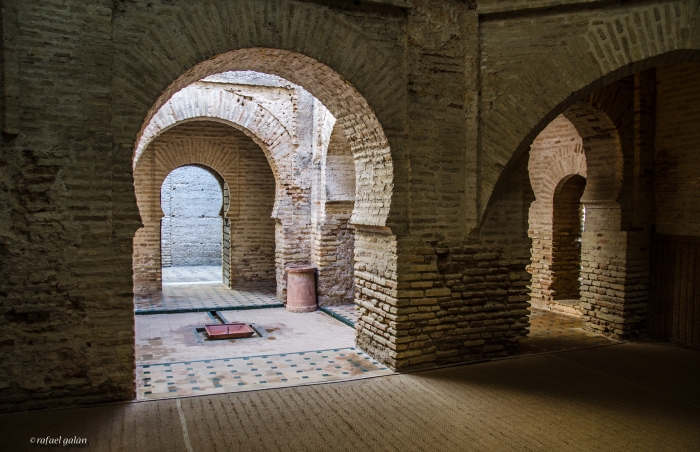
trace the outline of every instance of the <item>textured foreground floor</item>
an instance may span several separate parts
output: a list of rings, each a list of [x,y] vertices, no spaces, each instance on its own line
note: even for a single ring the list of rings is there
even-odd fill
[[[59,437],[84,438],[90,443],[87,450],[106,451],[315,451],[428,451],[475,450],[500,451],[545,450],[626,451],[699,450],[700,438],[700,352],[649,343],[628,343],[597,348],[535,355],[452,368],[348,382],[199,397],[17,414],[0,416],[2,451],[43,450],[41,446],[29,444],[31,438]]]
[[[275,297],[275,288],[268,282],[252,283],[232,289],[221,283],[203,282],[205,283],[182,283],[164,284],[162,292],[148,295],[136,295],[134,299],[136,315],[147,315],[171,313],[205,311],[213,309],[218,310],[237,310],[256,309],[274,307],[284,307]]]
[[[245,322],[254,326],[260,335],[242,339],[209,340],[204,331],[196,331],[206,324],[219,324],[205,313],[170,314],[141,316],[136,316],[135,322],[136,336],[136,365],[158,364],[222,358],[233,358],[355,347],[355,330],[326,314],[319,311],[308,313],[291,313],[282,308],[265,309],[221,312],[222,317],[231,322]]]

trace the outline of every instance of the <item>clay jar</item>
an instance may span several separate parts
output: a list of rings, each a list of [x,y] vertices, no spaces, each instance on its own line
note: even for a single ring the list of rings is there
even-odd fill
[[[287,298],[286,309],[287,311],[300,313],[305,312],[311,312],[317,310],[315,272],[315,267],[307,266],[291,266],[286,268],[288,276],[287,281]]]

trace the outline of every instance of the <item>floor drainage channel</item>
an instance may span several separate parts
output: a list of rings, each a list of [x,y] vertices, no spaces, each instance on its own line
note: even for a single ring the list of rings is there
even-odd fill
[[[352,319],[339,313],[333,311],[332,308],[329,308],[321,306],[319,310],[348,326],[354,328],[356,322]]]
[[[193,307],[189,308],[158,309],[144,308],[134,310],[134,315],[146,315],[169,314],[194,313],[195,312],[209,312],[212,307],[196,308]],[[222,311],[231,311],[244,310],[263,309],[278,308],[286,306],[282,303],[272,303],[268,304],[251,305],[231,306],[221,306],[216,308]]]

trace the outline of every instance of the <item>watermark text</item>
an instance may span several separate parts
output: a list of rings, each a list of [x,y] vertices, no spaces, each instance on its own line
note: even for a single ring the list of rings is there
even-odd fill
[[[58,437],[47,436],[45,437],[34,437],[30,438],[30,443],[42,447],[53,447],[76,448],[81,448],[90,447],[87,438],[79,437],[75,436],[71,437],[56,436]]]

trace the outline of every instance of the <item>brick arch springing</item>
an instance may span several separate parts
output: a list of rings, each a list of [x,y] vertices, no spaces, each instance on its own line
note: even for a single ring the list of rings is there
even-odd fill
[[[586,157],[584,153],[582,138],[574,124],[564,115],[559,115],[538,135],[531,145],[528,166],[530,177],[530,182],[537,200],[541,202],[550,201],[553,197],[556,189],[562,179],[570,175],[576,174],[586,177],[587,173]]]
[[[589,206],[606,204],[608,208],[619,209],[617,199],[622,187],[623,173],[623,157],[619,133],[616,126],[607,114],[586,102],[577,102],[566,110],[563,114],[573,125],[581,136],[582,144],[586,159],[586,175],[580,174],[588,179],[582,200],[590,205]]]
[[[310,57],[294,52],[279,49],[261,48],[246,48],[222,53],[197,64],[178,78],[163,92],[150,109],[139,133],[137,143],[140,143],[152,118],[156,115],[163,105],[181,89],[209,75],[222,72],[247,70],[277,75],[303,87],[323,103],[333,115],[349,141],[353,153],[356,175],[356,200],[352,223],[374,226],[386,226],[391,204],[393,188],[393,165],[390,147],[381,125],[366,99],[342,76],[326,65]],[[135,148],[134,160],[138,158]]]
[[[608,217],[618,218],[620,206],[617,201],[622,186],[623,174],[623,158],[619,134],[615,125],[608,115],[586,102],[577,102],[552,121],[537,137],[531,145],[528,167],[531,184],[536,197],[535,203],[551,204],[555,189],[564,177],[577,174],[587,179],[587,183],[583,198],[589,208],[608,209]],[[531,215],[531,225],[538,225],[538,218],[546,218],[539,214]],[[606,228],[619,228],[619,223]]]
[[[532,274],[531,286],[531,304],[538,308],[549,308],[554,306],[555,293],[553,288],[555,279],[553,263],[554,259],[553,245],[554,233],[554,205],[555,195],[563,182],[575,175],[585,178],[587,174],[586,156],[584,151],[582,138],[574,124],[563,114],[556,117],[537,137],[531,145],[528,164],[529,179],[536,199],[530,206],[528,218],[529,227],[528,234],[532,241],[531,250],[531,260],[528,270]]]
[[[228,203],[224,202],[224,215],[225,227],[236,221],[239,216],[247,217],[246,212],[241,212],[245,207],[237,192],[241,177],[240,171],[241,159],[240,150],[225,146],[208,139],[194,136],[185,138],[166,132],[145,149],[134,172],[136,196],[142,218],[143,227],[138,230],[134,238],[133,264],[134,274],[134,291],[139,294],[152,293],[161,290],[162,283],[160,247],[160,221],[163,216],[160,200],[160,188],[167,175],[175,169],[184,166],[194,164],[204,166],[217,173],[221,178],[227,191]],[[267,257],[258,260],[270,262],[271,269],[253,270],[259,279],[274,279],[274,222],[270,217],[274,194],[274,178],[266,163],[258,169],[268,168],[269,175],[269,183],[270,210],[261,221],[269,221],[269,239],[272,244]],[[232,250],[228,260],[230,267],[224,266],[224,281],[233,281],[239,275],[246,280],[246,273],[241,270],[236,253],[243,254],[246,250],[234,250],[228,247]],[[248,155],[256,148],[261,153],[255,143],[250,141]],[[263,173],[259,173],[255,176],[263,179],[268,177]],[[245,228],[248,222],[241,222],[239,228]],[[168,131],[178,132],[177,126]],[[255,228],[261,227],[254,224],[248,226]],[[236,232],[245,235],[245,230]],[[179,123],[180,126],[193,123]]]
[[[135,150],[134,161],[134,169],[138,167],[139,161],[148,145],[158,136],[176,125],[187,121],[200,120],[210,120],[222,122],[241,130],[261,147],[267,158],[275,178],[276,187],[275,206],[272,217],[279,218],[281,211],[295,203],[292,199],[295,183],[292,168],[294,146],[294,139],[288,130],[273,114],[251,99],[220,89],[208,89],[194,85],[190,85],[176,93],[152,116],[149,123],[143,130]],[[308,192],[309,186],[300,188]]]
[[[493,56],[489,50],[483,52],[495,69],[500,67],[500,58],[509,59],[509,68],[516,68],[521,72],[515,80],[502,73],[496,78],[504,83],[495,99],[489,99],[497,93],[484,94],[484,102],[488,99],[489,105],[484,105],[481,126],[482,146],[479,150],[482,164],[479,173],[479,208],[481,219],[495,192],[499,192],[500,176],[517,161],[517,157],[526,152],[537,135],[553,120],[573,105],[604,86],[630,75],[663,65],[691,61],[700,61],[700,40],[692,39],[691,17],[700,17],[685,6],[667,9],[655,5],[641,6],[638,15],[625,10],[618,16],[610,14],[603,20],[591,20],[588,33],[555,49],[562,54],[543,53],[544,62],[528,57],[528,65],[538,69],[522,73],[520,65],[511,63],[517,58],[507,52],[502,52],[492,43],[486,43],[487,47],[493,47]],[[505,39],[487,29],[483,30],[486,35],[499,36],[503,43],[512,43],[513,39],[531,40],[528,45],[549,47],[548,43],[532,41],[531,30],[526,27],[516,33],[523,33],[522,37]],[[654,31],[650,33],[646,30],[648,18]],[[538,27],[534,20],[529,26]]]
[[[558,234],[566,231],[557,231],[556,204],[558,192],[572,176],[585,177],[585,191],[575,196],[571,194],[584,186],[572,187],[569,198],[578,196],[586,209],[585,232],[581,235],[580,268],[581,289],[580,298],[574,305],[584,316],[586,327],[617,336],[623,336],[623,312],[627,299],[625,289],[627,284],[624,257],[627,251],[621,227],[621,207],[617,201],[623,182],[623,156],[618,130],[608,115],[585,102],[578,102],[570,107],[547,126],[532,143],[530,152],[529,175],[536,199],[530,207],[529,220],[530,226],[529,235],[532,240],[531,261],[528,271],[532,274],[531,297],[533,306],[544,308],[556,306],[555,299],[560,298],[556,291],[556,272],[555,253],[557,249]],[[572,198],[567,201],[570,207],[580,202]],[[563,229],[571,229],[571,225],[562,222]],[[617,309],[617,315],[609,315]]]

